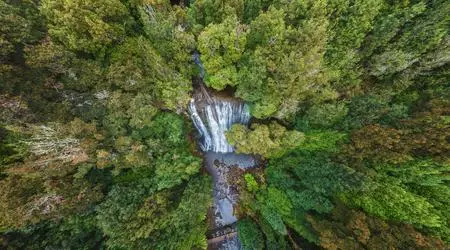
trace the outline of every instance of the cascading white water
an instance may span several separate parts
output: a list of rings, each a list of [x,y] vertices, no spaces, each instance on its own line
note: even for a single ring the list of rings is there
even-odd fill
[[[228,143],[225,136],[225,132],[230,129],[232,125],[237,123],[248,125],[250,118],[250,114],[248,106],[243,102],[235,98],[226,98],[211,96],[201,80],[196,82],[194,94],[189,105],[189,112],[192,120],[200,136],[199,140],[200,148],[205,152],[204,157],[204,163],[207,170],[213,178],[214,184],[214,202],[211,209],[212,213],[212,222],[211,229],[220,230],[237,222],[237,218],[235,215],[234,206],[237,202],[238,198],[235,188],[228,177],[232,167],[238,167],[244,169],[253,167],[258,164],[251,155],[236,154],[233,147]],[[221,239],[217,239],[211,242],[208,241],[208,249],[229,250],[238,250],[242,249],[241,244],[236,233]],[[194,53],[193,60],[200,70],[200,79],[203,79],[206,74],[198,53]]]
[[[250,114],[247,105],[241,102],[234,100],[211,98],[211,102],[202,104],[200,110],[197,107],[196,102],[193,98],[189,105],[189,111],[194,124],[201,136],[200,141],[200,146],[203,151],[210,151],[224,153],[233,152],[234,150],[232,146],[226,141],[225,133],[233,124],[238,123],[247,125],[250,119]]]

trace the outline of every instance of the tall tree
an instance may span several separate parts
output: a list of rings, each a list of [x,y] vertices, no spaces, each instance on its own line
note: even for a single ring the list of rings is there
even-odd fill
[[[48,21],[49,34],[56,40],[64,44],[67,48],[88,53],[96,54],[105,52],[106,48],[116,42],[121,41],[125,37],[127,25],[131,24],[132,20],[125,5],[117,0],[111,0],[106,3],[100,3],[96,1],[73,1],[51,0],[42,1],[41,10],[46,17]]]

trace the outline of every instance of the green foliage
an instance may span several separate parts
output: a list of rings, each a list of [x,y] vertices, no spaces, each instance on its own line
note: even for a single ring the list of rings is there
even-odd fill
[[[25,48],[25,54],[26,64],[32,68],[41,70],[42,71],[48,71],[53,74],[62,74],[66,73],[69,69],[71,61],[74,59],[75,55],[67,50],[61,45],[55,44],[50,38],[46,38],[38,44],[34,46],[29,46]]]
[[[369,95],[365,95],[367,96],[362,96],[353,98],[349,108],[348,116],[346,120],[347,124],[353,128],[357,128],[362,126],[362,125],[374,123],[378,119],[385,113],[388,108],[385,100],[377,96]]]
[[[251,130],[242,125],[237,124],[232,126],[232,128],[226,134],[227,138],[231,145],[236,147],[237,152],[249,154],[258,154],[268,158],[278,157],[299,146],[303,140],[303,134],[297,131],[289,131],[284,127],[273,121],[270,125],[256,124],[252,124]]]
[[[8,243],[8,247],[12,249],[19,249],[23,248],[34,249],[81,249],[86,250],[94,248],[103,248],[103,235],[96,226],[96,222],[95,217],[91,214],[84,214],[80,215],[74,215],[57,222],[50,222],[42,223],[34,227],[27,228],[26,232],[15,232],[7,234],[6,237]]]
[[[19,132],[15,132],[7,129],[0,125],[0,154],[1,158],[0,162],[0,166],[8,165],[9,164],[24,159],[27,155],[28,148],[25,144],[20,142],[21,137],[24,137]]]
[[[195,0],[191,5],[189,9],[189,16],[191,20],[191,24],[195,33],[199,31],[207,26],[212,23],[220,23],[225,19],[230,16],[235,16],[239,17],[242,16],[244,9],[244,0],[228,0],[224,1],[210,0]]]
[[[198,173],[201,167],[201,163],[198,157],[193,156],[188,152],[170,152],[172,153],[157,158],[155,165],[155,177],[158,184],[157,190],[174,187],[173,186],[180,184],[184,181],[189,179],[191,175]]]
[[[233,86],[237,84],[237,70],[235,64],[241,57],[244,51],[246,43],[246,32],[244,26],[239,25],[235,17],[231,16],[219,24],[211,24],[200,34],[198,47],[201,54],[201,58],[208,76],[205,79],[207,85],[215,89],[220,90],[224,89],[228,85]]]
[[[129,121],[130,126],[136,129],[141,129],[152,122],[152,118],[155,116],[158,111],[156,108],[152,106],[151,97],[147,95],[139,94],[132,100],[129,110],[128,108],[128,113],[131,114],[130,123]]]
[[[326,2],[314,3],[309,3],[302,9],[296,8],[295,3],[287,4],[286,10],[272,6],[266,11],[256,15],[268,3],[262,2],[249,3],[245,2],[244,9],[252,8],[253,14],[244,18],[247,23],[252,19],[248,25],[244,25],[240,15],[230,15],[226,18],[209,24],[199,36],[199,43],[198,48],[207,73],[205,80],[208,86],[221,90],[228,86],[237,86],[236,96],[240,97],[249,102],[252,114],[258,118],[262,118],[274,116],[284,118],[292,116],[297,110],[298,104],[308,98],[317,101],[331,99],[335,97],[334,91],[327,86],[327,73],[323,66],[322,58],[325,51],[327,16],[320,8],[324,8]],[[314,14],[304,17],[309,12],[308,8],[314,9]],[[236,10],[241,8],[234,5]],[[316,83],[312,87],[311,82]]]
[[[176,148],[181,148],[186,150],[186,139],[185,135],[186,131],[186,126],[184,120],[179,116],[172,113],[161,113],[155,117],[155,119],[142,130],[140,132],[141,136],[146,139],[146,143],[151,147],[153,152],[166,152],[172,150]]]
[[[0,243],[1,249],[206,249],[207,212],[211,205],[212,179],[199,173],[202,163],[193,144],[186,108],[198,81],[204,80],[213,94],[234,96],[246,102],[255,120],[250,128],[235,124],[226,135],[238,153],[261,155],[264,168],[233,172],[230,182],[235,180],[240,202],[234,207],[239,219],[238,234],[245,249],[308,249],[316,247],[327,249],[447,249],[450,238],[449,118],[449,1],[319,0],[208,0],[184,1],[152,0],[41,0],[0,0]],[[198,79],[192,54],[198,52],[206,72],[204,79]]]
[[[296,125],[297,129],[302,130],[306,130],[316,128],[332,128],[339,124],[348,113],[348,109],[345,103],[340,102],[338,103],[329,103],[314,105],[308,109],[304,116],[296,118]]]
[[[334,152],[338,151],[339,143],[343,141],[346,137],[345,133],[335,131],[327,130],[321,131],[310,131],[305,134],[305,140],[300,146],[301,149],[307,151],[327,151]]]
[[[239,238],[242,243],[244,249],[254,250],[263,249],[264,247],[263,241],[264,243],[263,235],[258,226],[252,219],[248,218],[239,221],[237,226],[238,228],[238,232]]]
[[[0,2],[0,21],[2,25],[0,29],[0,90],[6,93],[14,91],[19,92],[25,90],[29,90],[23,85],[27,85],[24,78],[30,75],[29,70],[23,68],[24,64],[23,59],[23,53],[24,47],[35,42],[44,36],[46,28],[38,9],[39,3],[36,1],[26,0],[28,1],[18,1],[4,0]]]
[[[410,3],[406,2],[402,4],[403,3],[397,2],[391,2],[387,7],[386,11],[377,16],[376,20],[375,20],[373,29],[369,35],[367,36],[362,49],[364,56],[368,57],[378,49],[381,47],[386,46],[401,30],[404,25],[418,15],[422,14],[425,10],[426,6],[424,2]]]
[[[140,227],[138,218],[137,217],[137,211],[145,196],[150,191],[141,184],[129,187],[116,185],[109,193],[106,199],[97,209],[97,219],[99,223],[99,226],[106,235],[110,238],[107,243],[109,246],[124,247],[132,241],[136,240],[136,236],[134,236],[135,231]]]
[[[258,184],[253,176],[254,175],[249,174],[245,174],[244,176],[244,180],[245,179],[248,191],[253,192],[258,191],[259,187]]]
[[[331,16],[330,25],[328,29],[329,36],[329,40],[325,57],[328,66],[333,72],[334,76],[335,85],[344,88],[352,87],[360,83],[360,78],[361,73],[357,63],[360,59],[357,51],[363,42],[366,35],[373,27],[374,20],[384,5],[384,1],[380,0],[358,0],[353,2],[349,1],[330,1],[334,4],[329,5],[328,13],[334,13],[338,12],[340,14]]]
[[[262,219],[264,219],[272,228],[275,232],[282,235],[286,235],[287,234],[287,230],[282,220],[282,217],[275,211],[274,211],[272,207],[267,206],[263,206],[261,209],[261,213]]]
[[[322,212],[326,211],[332,207],[331,202],[329,199],[330,195],[339,193],[346,190],[350,190],[358,186],[359,178],[350,168],[331,161],[328,155],[321,153],[311,153],[298,151],[287,155],[281,158],[270,161],[269,166],[266,171],[269,184],[278,186],[285,190],[295,206],[298,206],[305,210],[313,209]]]
[[[162,71],[163,63],[161,58],[146,39],[142,37],[130,38],[121,45],[115,48],[111,54],[110,63],[107,74],[107,79],[110,84],[126,91],[150,90],[152,86],[158,79],[162,77],[163,72]]]
[[[340,204],[333,212],[330,218],[321,218],[317,216],[309,216],[308,219],[320,236],[320,246],[326,249],[351,249],[366,248],[370,249],[394,247],[399,248],[432,249],[445,249],[445,243],[437,239],[425,236],[418,232],[411,226],[407,224],[389,224],[375,217],[367,215],[360,211],[350,209]]]
[[[276,241],[276,237],[284,237],[288,232],[288,227],[309,241],[318,243],[318,239],[307,219],[308,212],[328,213],[334,208],[333,197],[343,191],[358,190],[360,180],[358,175],[348,167],[332,162],[330,156],[324,153],[301,151],[297,149],[279,158],[270,160],[265,172],[267,185],[261,185],[259,189],[251,195],[245,195],[240,199],[245,199],[242,202],[246,209],[250,210],[249,214],[258,214],[260,219],[257,221],[268,241]],[[270,247],[271,243],[267,242],[265,246]],[[244,178],[248,179],[247,174]]]
[[[117,87],[125,91],[132,92],[147,92],[152,98],[152,102],[160,102],[169,109],[175,110],[180,107],[186,105],[189,99],[187,93],[191,88],[189,81],[175,69],[166,63],[165,61],[151,45],[150,41],[143,37],[130,38],[124,43],[113,50],[110,60],[110,64],[106,76],[109,84],[113,87]]]
[[[290,214],[292,209],[292,205],[291,202],[286,194],[282,191],[278,189],[273,187],[268,187],[267,192],[266,204],[271,207],[279,214],[283,216],[286,216]]]
[[[16,50],[26,44],[38,39],[42,36],[42,32],[41,28],[42,22],[37,8],[38,4],[33,1],[23,1],[19,2],[6,0],[8,1],[0,1],[0,21],[3,25],[0,29],[0,62],[5,63],[5,60],[9,54],[16,52]]]
[[[411,23],[405,26],[400,36],[385,47],[383,52],[377,55],[373,56],[369,70],[372,75],[379,76],[392,74],[403,71],[419,60],[420,56],[427,51],[436,47],[446,35],[449,19],[447,11],[450,6],[446,1],[437,1],[432,3],[428,9],[424,10],[423,6],[411,6],[412,13],[405,18],[409,18],[423,11],[423,15],[418,17]]]
[[[107,47],[120,40],[125,36],[126,25],[128,25],[132,22],[127,9],[119,0],[111,0],[106,3],[100,3],[96,1],[84,1],[82,2],[76,1],[47,0],[42,2],[41,11],[44,14],[48,21],[49,34],[56,40],[62,42],[68,49],[92,53],[104,52]]]
[[[195,49],[195,40],[194,35],[187,31],[185,27],[187,10],[176,6],[170,6],[169,1],[164,1],[165,3],[160,6],[150,5],[144,1],[143,5],[138,7],[139,16],[143,26],[143,29],[147,38],[158,53],[165,59],[166,63],[179,72],[185,77],[190,77],[192,66],[191,51]]]
[[[395,184],[393,181],[388,178],[383,178],[383,180],[370,183],[367,191],[364,191],[346,196],[345,200],[351,200],[350,203],[362,208],[370,214],[372,214],[384,219],[388,219],[395,220],[419,226],[434,227],[442,227],[442,218],[434,212],[433,206],[422,197],[416,195]]]
[[[206,232],[205,218],[207,209],[211,203],[210,192],[211,194],[210,178],[198,176],[191,179],[186,187],[156,192],[152,186],[151,182],[135,182],[129,186],[121,185],[112,189],[104,203],[98,209],[98,219],[100,227],[108,237],[107,246],[113,248],[152,249],[156,248],[173,249],[200,247],[204,247],[206,239],[198,236]]]
[[[285,22],[286,14],[284,10],[270,7],[268,11],[261,14],[249,24],[247,56],[245,56],[239,73],[239,83],[236,95],[251,103],[251,114],[258,118],[273,116],[285,118],[291,116],[297,109],[298,104],[308,98],[319,100],[333,98],[333,91],[327,88],[327,77],[324,71],[321,58],[324,52],[326,37],[325,38],[326,22],[323,14],[305,21],[297,27],[292,27]],[[315,82],[314,87],[309,84]],[[300,15],[305,13],[294,13]]]
[[[446,240],[448,239],[449,225],[447,221],[443,218],[448,218],[450,212],[448,208],[449,203],[447,197],[450,192],[447,184],[450,179],[450,176],[447,174],[450,169],[448,164],[444,163],[438,163],[428,159],[408,162],[400,165],[401,166],[385,165],[376,166],[378,173],[394,177],[396,181],[402,184],[407,191],[423,197],[435,208],[434,213],[442,218],[440,228],[433,228],[429,230]]]

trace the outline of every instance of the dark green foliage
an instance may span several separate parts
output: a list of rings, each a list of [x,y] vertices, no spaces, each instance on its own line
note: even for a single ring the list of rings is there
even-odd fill
[[[9,233],[5,235],[6,242],[8,243],[8,249],[80,249],[87,250],[95,248],[96,249],[104,249],[103,239],[103,234],[97,227],[95,217],[91,214],[87,214],[85,215],[77,215],[69,217],[60,221],[42,223],[28,229],[24,232],[17,232]]]
[[[310,152],[297,150],[281,157],[276,159],[270,160],[268,167],[265,171],[267,186],[262,184],[257,191],[247,190],[255,194],[253,195],[243,195],[242,202],[246,209],[251,210],[250,214],[256,213],[260,215],[258,223],[261,228],[267,227],[271,228],[263,231],[268,240],[272,237],[283,237],[288,234],[288,230],[292,230],[311,242],[319,242],[310,225],[306,220],[307,212],[328,213],[334,208],[333,200],[333,196],[347,190],[357,190],[361,178],[352,170],[345,166],[333,162],[329,154],[317,152],[320,148],[315,151]],[[266,246],[270,248],[268,242]]]
[[[191,179],[187,187],[178,187],[172,190],[156,191],[152,186],[152,181],[143,181],[115,186],[109,194],[106,200],[98,209],[97,221],[108,237],[107,245],[113,248],[152,249],[156,248],[171,249],[179,249],[179,247],[205,247],[205,239],[203,235],[206,231],[205,218],[206,210],[210,205],[211,200],[210,196],[211,190],[209,178],[198,176]]]
[[[450,166],[450,89],[449,44],[450,2],[443,0],[207,0],[185,1],[151,0],[21,0],[0,0],[0,249],[206,249],[207,213],[212,201],[212,180],[201,171],[202,162],[194,144],[186,107],[199,80],[192,55],[198,52],[205,69],[204,83],[218,94],[242,98],[249,106],[253,117],[251,126],[233,125],[226,137],[239,153],[253,154],[266,164],[262,169],[236,170],[228,180],[236,185],[240,201],[233,209],[239,219],[238,235],[245,249],[309,249],[315,247],[327,249],[447,249],[450,238]]]
[[[373,95],[365,95],[353,98],[349,106],[349,111],[347,116],[345,120],[345,125],[351,128],[359,128],[365,125],[374,123],[384,115],[389,109],[387,102],[382,97]]]
[[[186,145],[186,140],[185,136],[186,132],[185,123],[183,119],[179,116],[172,113],[161,113],[155,117],[153,121],[147,125],[144,129],[140,131],[140,135],[145,139],[149,145],[154,145],[160,147],[164,151],[170,150],[176,147],[182,147]],[[157,152],[159,150],[155,149],[153,150]]]
[[[373,27],[374,20],[384,5],[384,1],[380,0],[357,0],[355,1],[331,1],[328,11],[331,15],[329,29],[328,27],[329,37],[329,41],[325,57],[327,64],[333,72],[335,84],[341,89],[351,88],[360,83],[361,70],[358,64],[359,59],[358,50],[363,42],[366,35]]]
[[[35,1],[19,1],[21,2],[6,0],[0,2],[0,22],[3,24],[0,29],[0,42],[1,46],[0,53],[0,62],[5,63],[8,55],[15,52],[26,44],[33,42],[40,38],[44,32],[42,25],[42,20],[37,9],[38,5]]]
[[[321,131],[313,130],[306,133],[304,142],[300,146],[301,149],[307,151],[319,151],[334,152],[338,151],[341,142],[346,138],[346,134],[342,132],[333,131],[329,130],[323,130]]]
[[[263,235],[258,226],[252,219],[248,218],[245,219],[243,219],[238,222],[238,232],[239,238],[242,243],[244,249],[254,250],[263,249],[264,247],[263,241],[264,243]]]
[[[0,127],[0,154],[1,158],[0,162],[0,166],[4,166],[17,161],[23,160],[27,153],[27,146],[20,142],[21,136],[18,132],[14,132],[7,129],[1,126]]]
[[[294,205],[298,205],[303,210],[308,210],[313,209],[321,212],[325,212],[332,207],[331,202],[327,196],[348,190],[358,184],[358,179],[349,168],[335,163],[326,155],[319,153],[312,153],[296,152],[279,159],[271,161],[266,171],[269,184],[271,184],[282,187],[290,197]],[[278,174],[283,173],[296,180],[288,182]]]
[[[189,9],[188,13],[194,33],[200,31],[207,26],[212,23],[219,23],[229,16],[236,16],[240,17],[243,15],[244,7],[244,0],[227,0],[223,1],[211,0],[197,0],[192,3]]]
[[[143,92],[148,93],[153,102],[161,102],[162,105],[170,109],[174,110],[187,104],[188,98],[187,93],[191,88],[188,79],[177,71],[175,67],[167,63],[152,46],[149,40],[143,37],[136,38],[128,38],[124,43],[113,50],[110,60],[110,65],[106,74],[107,79],[112,88],[116,87],[128,92]]]
[[[367,183],[368,187],[363,191],[349,194],[342,199],[347,200],[352,200],[348,203],[362,208],[369,213],[377,216],[383,219],[389,219],[404,222],[409,224],[413,224],[419,227],[424,227],[437,228],[443,226],[443,218],[434,212],[433,206],[422,197],[409,192],[400,186],[396,185],[395,181],[388,178],[381,178],[372,182],[368,181]]]
[[[296,118],[296,128],[300,130],[305,130],[321,128],[321,129],[328,128],[333,128],[339,124],[348,113],[348,108],[345,103],[339,102],[341,103],[327,103],[313,106],[308,109],[304,116]]]
[[[121,39],[125,36],[125,32],[126,24],[132,21],[125,6],[119,0],[112,0],[107,2],[104,6],[95,1],[88,1],[84,2],[72,1],[65,2],[57,0],[47,0],[42,2],[41,11],[46,17],[49,23],[49,34],[56,40],[60,41],[68,48],[89,53],[98,53],[104,52],[105,48],[115,42]],[[77,13],[76,15],[70,14],[73,12]]]
[[[369,70],[372,75],[379,76],[393,74],[406,69],[419,60],[421,55],[431,49],[435,48],[445,36],[448,31],[448,21],[449,23],[448,11],[450,7],[449,3],[445,1],[433,1],[429,6],[429,8],[424,11],[422,6],[413,6],[410,14],[405,18],[410,18],[416,14],[413,12],[423,12],[423,15],[418,17],[412,22],[406,25],[399,36],[393,41],[385,47],[383,52],[372,57],[372,61]]]
[[[320,236],[320,246],[326,249],[336,248],[341,249],[357,249],[362,248],[373,249],[395,247],[401,249],[406,249],[410,248],[419,249],[446,249],[445,243],[435,238],[425,236],[415,230],[412,226],[405,224],[389,224],[375,217],[365,215],[362,211],[352,210],[340,204],[339,205],[327,219],[316,216],[309,216],[308,220]]]

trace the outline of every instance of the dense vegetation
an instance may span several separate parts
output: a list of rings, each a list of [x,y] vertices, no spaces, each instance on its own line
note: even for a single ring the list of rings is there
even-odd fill
[[[249,170],[236,180],[239,190],[239,236],[245,249],[288,249],[319,247],[327,249],[446,249],[450,237],[450,1],[440,0],[201,0],[181,2],[162,0],[0,0],[0,191],[0,249],[206,249],[206,212],[212,201],[212,181],[201,169],[202,160],[192,139],[193,129],[185,111],[192,92],[192,79],[199,74],[191,55],[199,51],[206,70],[205,85],[216,90],[230,89],[249,104],[254,119],[250,128],[236,124],[226,136],[239,152],[261,155],[267,163],[264,169]]]

